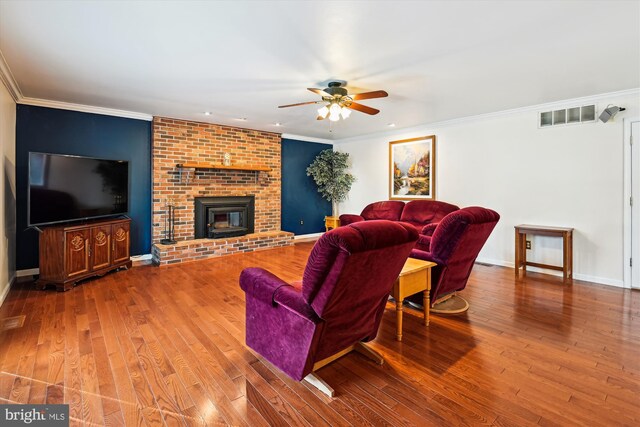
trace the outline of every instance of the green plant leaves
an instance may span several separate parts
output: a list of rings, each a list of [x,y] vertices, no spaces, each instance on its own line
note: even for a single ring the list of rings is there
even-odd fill
[[[349,154],[335,151],[328,149],[322,151],[311,164],[307,169],[307,176],[312,176],[322,196],[330,202],[339,202],[345,200],[352,185],[355,180],[354,176],[347,172]]]

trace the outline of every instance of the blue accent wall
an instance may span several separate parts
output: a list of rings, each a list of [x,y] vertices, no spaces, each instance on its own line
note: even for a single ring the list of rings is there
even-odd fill
[[[332,207],[330,202],[322,198],[312,177],[306,175],[306,169],[321,151],[332,148],[332,144],[315,143],[283,138],[281,145],[282,178],[281,185],[282,194],[281,225],[282,230],[292,232],[296,235],[312,234],[325,231],[324,222],[324,217],[331,214]]]
[[[132,219],[131,228],[131,255],[150,254],[151,244],[151,122],[147,121],[18,104],[16,122],[16,163],[17,257],[16,261],[18,270],[38,267],[38,232],[27,228],[28,157],[30,151],[60,154],[67,154],[129,161],[129,215]]]

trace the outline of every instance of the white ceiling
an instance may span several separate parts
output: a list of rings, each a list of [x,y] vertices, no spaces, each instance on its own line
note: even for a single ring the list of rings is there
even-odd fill
[[[640,1],[338,1],[129,2],[95,1],[1,1],[0,6],[0,48],[23,96],[323,138],[334,139],[385,131],[390,122],[400,128],[566,99],[640,87]],[[322,86],[334,79],[346,80],[351,93],[384,89],[390,97],[361,102],[382,111],[376,117],[354,112],[348,120],[333,124],[331,133],[328,121],[316,122],[315,105],[278,109],[278,105],[319,99],[305,88]]]

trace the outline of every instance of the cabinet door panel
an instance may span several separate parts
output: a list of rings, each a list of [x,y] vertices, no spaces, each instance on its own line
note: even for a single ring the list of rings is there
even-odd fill
[[[129,244],[130,224],[128,223],[113,224],[113,245],[113,262],[117,263],[129,260],[130,256],[129,249]]]
[[[112,230],[110,225],[91,227],[91,263],[92,269],[96,270],[102,268],[108,267],[111,263],[112,258],[111,243],[112,236],[111,235]]]
[[[82,274],[90,271],[89,252],[89,248],[90,230],[86,229],[81,230],[69,231],[65,231],[65,267],[66,277],[68,278]]]

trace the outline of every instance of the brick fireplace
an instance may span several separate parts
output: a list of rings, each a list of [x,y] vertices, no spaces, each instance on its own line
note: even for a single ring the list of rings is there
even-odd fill
[[[281,177],[281,151],[279,134],[212,124],[157,117],[153,121],[153,192],[152,251],[154,264],[161,265],[288,245],[292,244],[293,234],[280,230]],[[253,232],[242,236],[215,234],[221,238],[196,238],[195,227],[196,199],[214,197],[233,198],[252,197],[254,213]],[[224,153],[229,153],[233,165],[256,165],[269,168],[269,172],[202,168],[181,168],[177,166],[187,163],[211,163],[222,164]],[[165,223],[169,203],[173,205],[175,218],[174,237],[177,243],[173,245],[159,244],[164,237]],[[229,226],[236,223],[237,216],[229,216]]]

